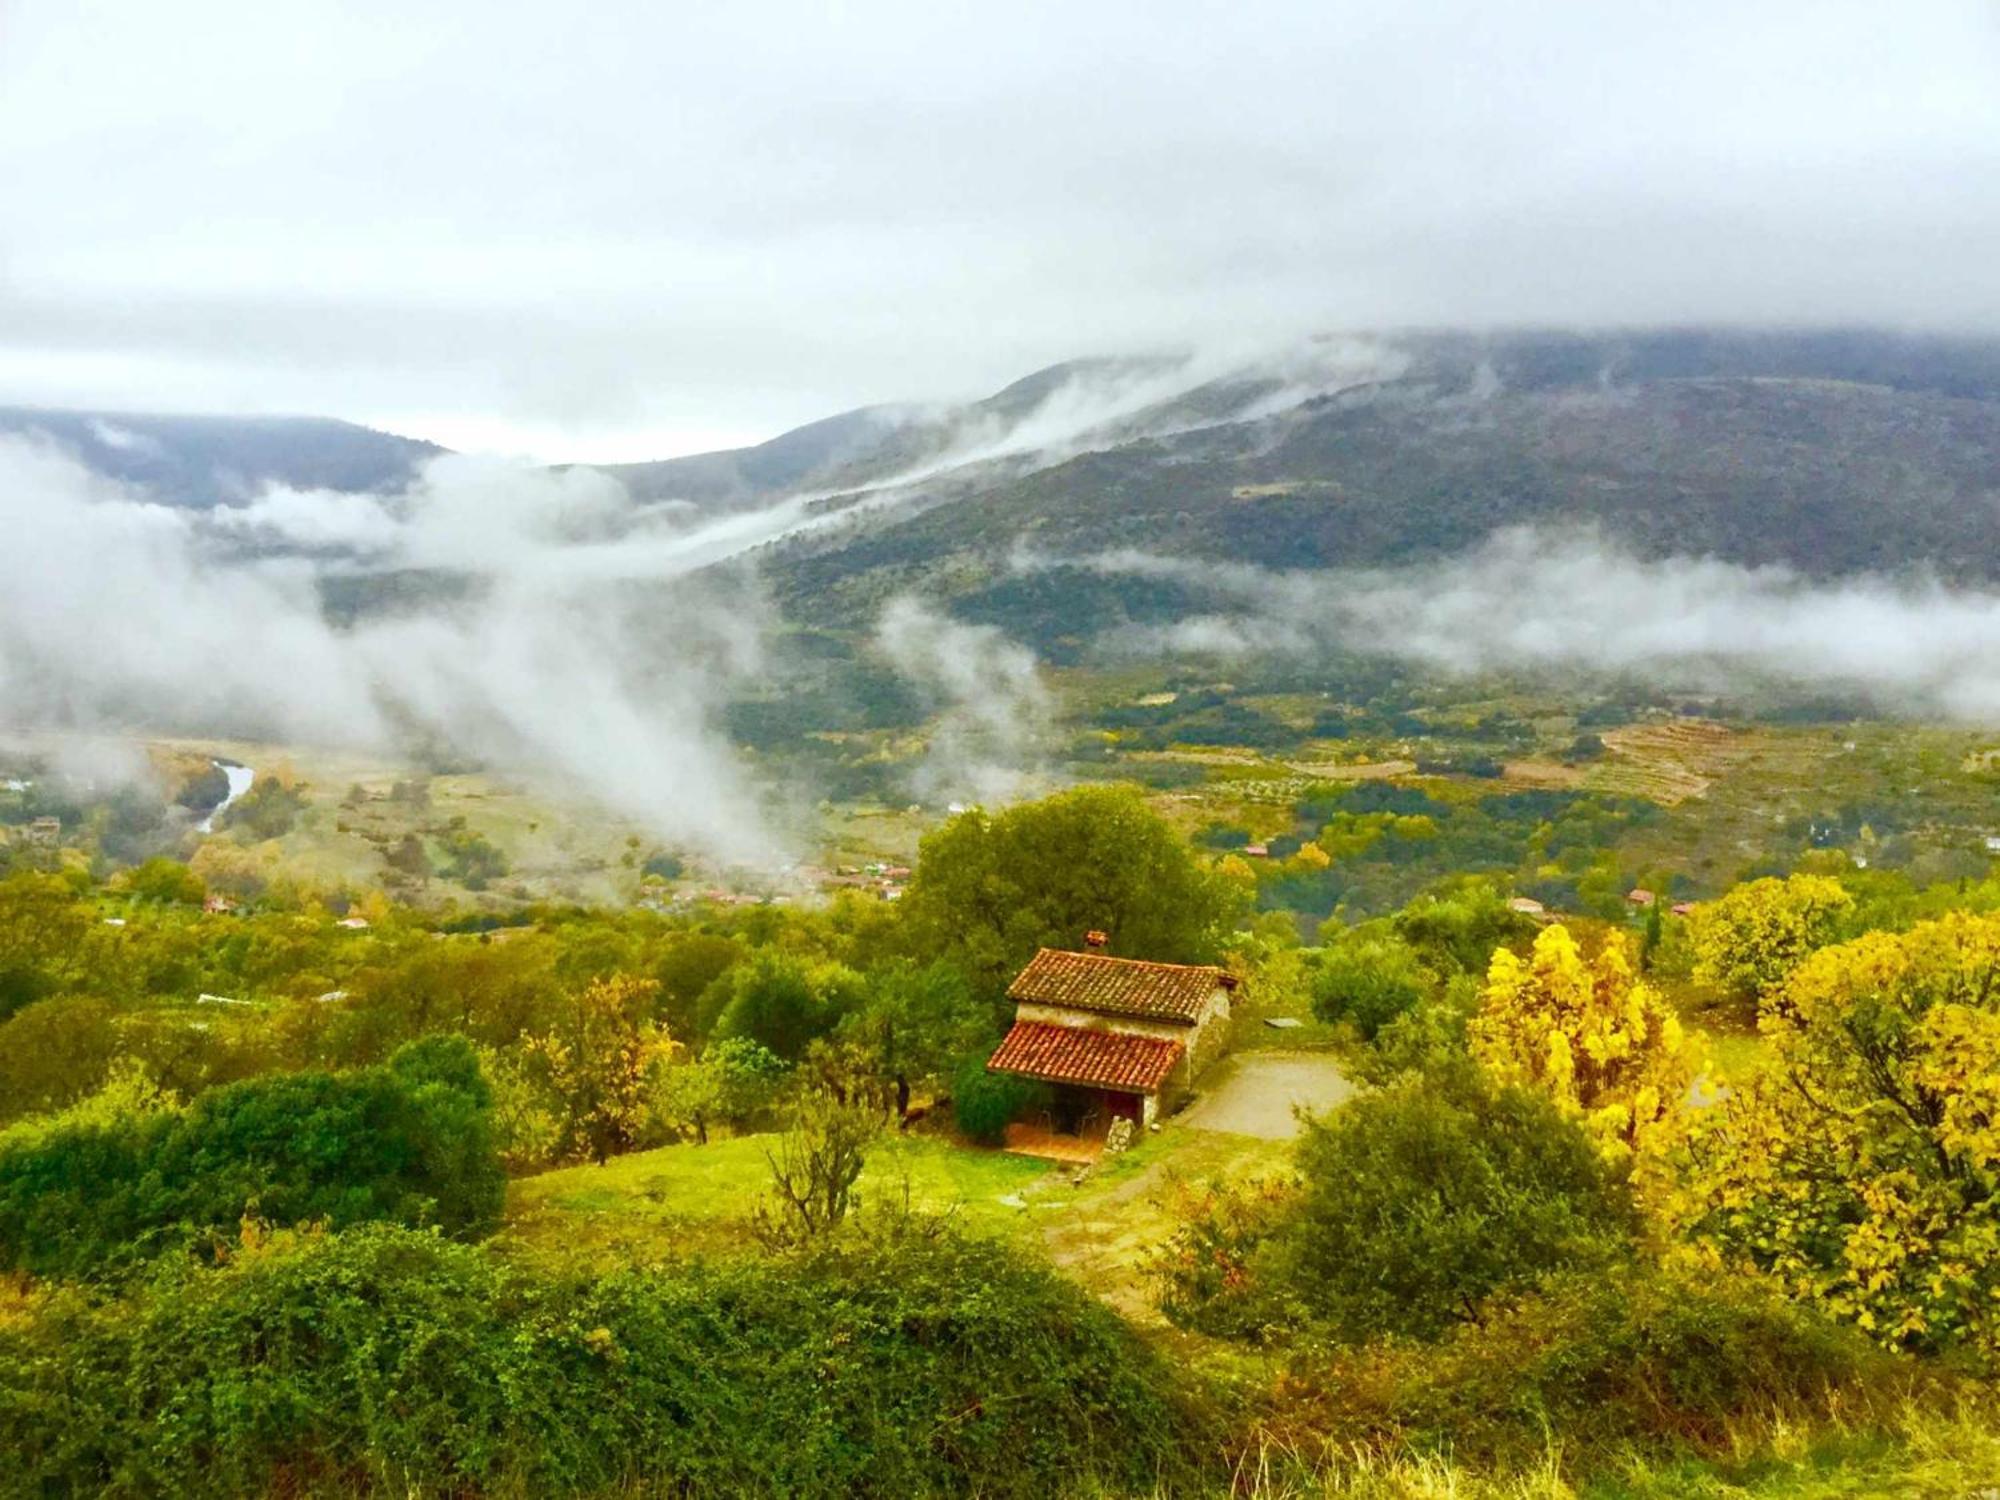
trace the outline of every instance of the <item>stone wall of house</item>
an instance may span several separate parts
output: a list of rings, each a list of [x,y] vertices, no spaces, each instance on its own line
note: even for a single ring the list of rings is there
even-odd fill
[[[1230,991],[1217,985],[1194,1022],[1114,1016],[1073,1008],[1030,1002],[1017,1002],[1016,1021],[1090,1029],[1141,1036],[1179,1043],[1184,1047],[1184,1056],[1160,1091],[1160,1108],[1168,1111],[1193,1088],[1195,1081],[1224,1051],[1229,1033]]]
[[[1018,1002],[1014,1019],[1020,1022],[1055,1025],[1155,1038],[1187,1045],[1192,1029],[1186,1021],[1158,1020],[1112,1016],[1069,1007],[1054,1006],[1031,1002]]]

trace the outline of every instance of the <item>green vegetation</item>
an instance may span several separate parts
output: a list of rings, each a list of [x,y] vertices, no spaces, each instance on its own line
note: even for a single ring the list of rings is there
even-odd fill
[[[1560,764],[1583,719],[1544,704],[1342,703],[1271,681],[1106,719],[1107,732],[1284,733],[1271,744],[1159,742],[1109,751],[1195,771],[1168,796],[1100,785],[935,827],[900,902],[857,889],[818,903],[579,906],[472,889],[478,846],[517,848],[449,779],[269,778],[301,799],[289,831],[119,859],[88,807],[56,848],[10,841],[0,885],[0,1263],[0,1432],[27,1492],[1325,1494],[1954,1494],[2000,1481],[1990,1425],[1994,1033],[2000,882],[1919,878],[1971,838],[1992,775],[1966,744],[1915,732],[1904,762],[1943,765],[1918,819],[1901,791],[1845,823],[1775,805],[1771,785],[1841,805],[1896,752],[1863,727],[1836,753],[1802,729],[1695,730],[1624,703],[1585,768]],[[1241,980],[1237,1045],[1329,1048],[1362,1091],[1287,1141],[1230,1135],[1176,1118],[1086,1173],[990,1149],[1042,1090],[984,1072],[1014,966],[1097,927],[1120,954],[1226,964]],[[366,829],[372,870],[409,841],[421,857],[386,892],[294,873],[336,817]],[[1663,851],[1710,812],[1757,835],[1721,877]],[[673,878],[636,839],[607,845],[634,892]],[[1481,757],[1593,780],[1532,787]]]
[[[534,1272],[407,1230],[380,1228],[270,1240],[214,1270],[178,1269],[109,1302],[55,1291],[0,1324],[0,1437],[18,1493],[121,1491],[234,1497],[302,1487],[319,1492],[585,1494],[640,1490],[690,1496],[1134,1493],[1163,1483],[1181,1489],[1196,1466],[1199,1438],[1168,1367],[1083,1292],[995,1246],[943,1237],[847,1245],[806,1256],[594,1274]]]
[[[449,1233],[481,1235],[497,1224],[505,1184],[487,1121],[489,1094],[471,1049],[462,1039],[438,1036],[399,1049],[387,1067],[336,1074],[309,1071],[242,1082],[206,1092],[185,1110],[80,1111],[70,1119],[0,1135],[0,1264],[43,1274],[88,1274],[133,1258],[232,1234],[248,1218],[279,1225],[321,1223],[336,1227],[370,1221],[436,1225]]]
[[[925,840],[902,915],[919,951],[955,964],[987,995],[998,996],[1008,978],[1042,946],[1076,947],[1088,929],[1106,932],[1111,953],[1188,963],[1213,960],[1240,904],[1233,886],[1204,869],[1133,791],[1086,787],[992,815],[972,811],[953,819]]]
[[[1489,1089],[1474,1076],[1458,1070],[1407,1077],[1348,1105],[1304,1135],[1296,1161],[1302,1189],[1287,1201],[1252,1192],[1248,1206],[1224,1196],[1185,1229],[1162,1267],[1165,1308],[1190,1326],[1245,1335],[1269,1327],[1313,1326],[1350,1343],[1393,1334],[1432,1340],[1454,1325],[1481,1322],[1483,1305],[1497,1293],[1529,1287],[1554,1271],[1615,1261],[1634,1214],[1622,1183],[1599,1159],[1589,1139],[1547,1100],[1523,1089]]]

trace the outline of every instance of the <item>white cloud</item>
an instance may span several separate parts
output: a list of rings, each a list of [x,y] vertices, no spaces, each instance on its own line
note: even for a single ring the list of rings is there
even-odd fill
[[[216,518],[156,505],[94,477],[47,444],[0,440],[0,695],[5,725],[225,733],[303,743],[393,747],[419,736],[514,770],[545,775],[595,798],[656,834],[718,855],[770,862],[782,854],[754,781],[711,722],[719,697],[759,665],[762,605],[748,580],[607,570],[599,538],[619,518],[619,494],[607,479],[488,464],[439,463],[398,501],[274,493]],[[370,548],[386,559],[473,571],[482,583],[474,597],[336,629],[321,616],[313,566],[299,558],[246,556],[209,545],[217,534]]]
[[[1039,773],[1043,741],[1049,727],[1053,705],[1032,652],[994,628],[956,622],[918,599],[903,595],[891,601],[880,614],[875,634],[876,649],[905,677],[931,698],[938,713],[931,726],[929,748],[914,789],[929,799],[1000,805],[1021,796]]]
[[[1601,673],[1640,673],[1667,686],[1759,681],[1865,693],[1884,704],[2000,723],[2000,594],[1871,577],[1819,584],[1781,568],[1748,568],[1711,559],[1642,560],[1588,536],[1512,531],[1445,563],[1397,570],[1281,573],[1128,553],[1102,555],[1087,562],[1101,570],[1180,579],[1218,593],[1228,607],[1161,628],[1126,628],[1103,642],[1112,652],[1244,656],[1268,651],[1306,657],[1338,651],[1403,659],[1453,672],[1579,669]]]
[[[1980,0],[1903,7],[1891,25],[1860,0],[1506,7],[1445,0],[1370,9],[1296,1],[1226,13],[1185,3],[942,7],[905,0],[842,10],[767,0],[727,8],[606,3],[587,24],[525,0],[456,0],[410,9],[326,0],[139,8],[103,0],[17,0],[0,57],[0,199],[9,204],[0,323],[0,399],[150,409],[315,410],[581,458],[689,447],[716,433],[769,432],[864,401],[969,397],[1056,358],[1341,327],[1483,322],[1878,321],[1993,330],[2000,305],[2000,19]]]

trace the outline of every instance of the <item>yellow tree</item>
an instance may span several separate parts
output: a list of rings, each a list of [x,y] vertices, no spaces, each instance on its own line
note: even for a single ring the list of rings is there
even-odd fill
[[[1900,934],[1876,933],[1810,955],[1759,1022],[1771,1044],[1771,1063],[1702,1121],[1693,1138],[1686,1212],[1695,1236],[1723,1254],[1773,1275],[1797,1294],[1859,1324],[1886,1343],[1918,1348],[1970,1345],[1990,1357],[2000,1356],[2000,917],[1957,913]]]
[[[1563,925],[1543,928],[1526,960],[1504,947],[1494,952],[1478,1010],[1468,1032],[1475,1058],[1499,1080],[1540,1089],[1586,1127],[1606,1155],[1650,1170],[1682,1136],[1700,1057],[1670,1007],[1634,971],[1623,939],[1614,935],[1588,956]]]
[[[601,1165],[612,1154],[630,1147],[646,1116],[648,1073],[655,1063],[669,1056],[676,1047],[666,1033],[646,1020],[658,987],[654,981],[619,975],[597,980],[569,995],[557,1009],[556,1022],[548,1031],[524,1039],[524,1051],[558,1122],[563,1154],[586,1154]]]
[[[1317,873],[1330,867],[1332,860],[1328,852],[1318,844],[1310,841],[1302,844],[1288,865],[1292,872],[1307,874]]]
[[[1811,953],[1836,941],[1841,921],[1853,907],[1853,897],[1838,881],[1825,876],[1802,874],[1783,879],[1765,878],[1738,885],[1717,900],[1699,905],[1689,922],[1695,979],[1747,1000],[1776,994],[1790,975]]]

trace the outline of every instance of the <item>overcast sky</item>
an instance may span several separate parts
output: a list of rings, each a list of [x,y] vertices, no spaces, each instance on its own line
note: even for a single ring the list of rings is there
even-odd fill
[[[640,458],[746,441],[863,402],[974,396],[1057,358],[1189,342],[1254,345],[1318,328],[1496,322],[1863,321],[2000,331],[2000,3],[1751,3],[1108,3],[720,4],[299,0],[0,0],[0,403],[331,414],[471,446],[557,458]]]

